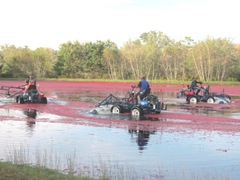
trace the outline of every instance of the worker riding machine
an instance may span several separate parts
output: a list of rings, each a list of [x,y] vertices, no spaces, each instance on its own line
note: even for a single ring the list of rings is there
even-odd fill
[[[9,98],[15,98],[15,102],[20,103],[18,104],[29,103],[41,103],[45,104],[47,103],[47,99],[44,95],[43,92],[39,92],[37,89],[36,85],[30,85],[26,91],[25,88],[27,88],[23,85],[21,86],[1,86],[0,90],[2,90],[6,92],[6,97]]]
[[[166,111],[166,106],[164,106],[164,103],[159,100],[157,96],[150,94],[151,89],[150,88],[140,94],[140,100],[136,105],[135,94],[135,90],[136,86],[130,86],[133,88],[129,91],[128,91],[124,98],[119,98],[111,94],[106,98],[95,106],[98,107],[109,107],[111,113],[115,114],[126,113],[131,113],[132,116],[142,116],[145,114],[153,113],[157,114],[161,113],[161,110],[165,109]]]
[[[224,88],[222,92],[222,93],[219,94],[214,92],[210,92],[210,85],[202,87],[202,83],[201,86],[197,88],[199,89],[193,90],[192,90],[188,84],[187,88],[182,88],[177,94],[177,98],[186,97],[186,99],[187,103],[194,104],[200,102],[213,103],[218,104],[222,104],[231,103],[231,97],[228,95],[224,93]],[[196,92],[199,91],[198,93]]]

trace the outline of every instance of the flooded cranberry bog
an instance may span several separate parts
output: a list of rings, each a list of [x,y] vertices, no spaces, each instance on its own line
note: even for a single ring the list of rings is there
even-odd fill
[[[38,81],[38,90],[43,92],[48,100],[47,104],[28,103],[20,104],[15,102],[13,98],[8,98],[2,93],[0,97],[0,161],[10,161],[19,163],[21,161],[57,169],[65,173],[70,173],[98,178],[104,174],[113,179],[150,179],[238,179],[240,174],[240,85],[212,85],[210,90],[219,93],[223,90],[232,97],[232,102],[228,104],[209,104],[205,103],[187,104],[185,99],[176,98],[177,91],[181,89],[181,85],[161,84],[151,84],[153,94],[157,96],[169,107],[159,114],[147,114],[140,118],[132,118],[129,113],[115,115],[105,109],[97,109],[99,113],[93,113],[96,109],[95,105],[111,94],[122,98],[131,88],[132,83],[92,82],[46,81]],[[0,81],[0,86],[16,86],[21,85],[22,81]]]

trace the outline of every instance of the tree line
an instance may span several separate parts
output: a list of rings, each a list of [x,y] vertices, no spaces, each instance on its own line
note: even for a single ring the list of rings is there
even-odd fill
[[[185,37],[185,39],[178,41],[172,39],[163,33],[158,31],[152,31],[141,34],[137,39],[128,41],[120,48],[111,40],[81,43],[77,41],[64,43],[60,45],[58,50],[54,50],[50,48],[39,48],[32,50],[27,47],[16,47],[13,45],[2,45],[0,49],[0,77],[16,78],[25,77],[31,74],[39,78],[69,78],[98,79],[127,80],[132,79],[139,79],[140,76],[144,75],[150,80],[165,79],[170,81],[175,80],[188,80],[193,77],[197,77],[204,81],[240,81],[240,44],[234,44],[229,38],[216,38],[208,37],[201,41],[196,42],[190,37]]]

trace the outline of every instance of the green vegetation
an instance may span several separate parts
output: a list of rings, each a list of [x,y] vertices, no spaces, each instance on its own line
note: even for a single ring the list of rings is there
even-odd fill
[[[45,180],[52,179],[84,179],[88,180],[95,179],[105,180],[112,179],[125,179],[125,177],[129,177],[131,179],[137,179],[136,173],[134,171],[131,167],[117,164],[110,161],[103,162],[100,156],[97,161],[91,162],[84,162],[78,158],[75,151],[69,154],[60,154],[52,149],[47,149],[43,150],[37,146],[33,157],[31,152],[23,144],[18,147],[13,147],[8,149],[4,159],[8,162],[0,162],[0,179],[27,179],[47,179]]]
[[[57,172],[57,171],[44,168],[37,167],[33,167],[26,165],[16,165],[6,162],[0,162],[0,179],[4,179],[3,180],[7,179],[12,180],[16,179],[21,180],[46,180],[90,180],[93,178],[84,177],[80,177],[71,175],[67,175]]]
[[[125,82],[133,83],[137,83],[139,82],[138,78],[137,80],[130,80],[132,79],[127,80],[123,80],[117,79],[118,80],[106,79],[84,79],[74,78],[76,79],[70,78],[38,78],[38,80],[56,81],[63,81],[80,82],[120,82],[124,83]],[[171,81],[162,79],[160,80],[152,80],[148,81],[152,84],[154,83],[161,84],[188,84],[192,81],[186,81],[188,80],[183,81],[177,80],[173,80]],[[236,81],[210,81],[206,82],[202,82],[205,84],[210,84],[231,85],[240,85],[240,82]],[[19,80],[24,81],[27,79],[21,78],[1,78],[0,76],[0,80],[10,80],[8,81],[15,80]]]
[[[50,48],[39,48],[32,50],[27,47],[22,48],[11,45],[0,46],[0,78],[24,78],[30,74],[35,75],[38,79],[45,78],[97,79],[125,80],[129,80],[133,79],[138,80],[140,76],[145,75],[148,80],[155,80],[163,79],[169,82],[176,81],[189,81],[192,77],[197,76],[201,80],[205,82],[214,81],[222,82],[223,81],[240,81],[240,44],[233,44],[228,38],[214,38],[208,37],[202,41],[196,42],[190,37],[186,37],[180,41],[176,41],[170,38],[161,32],[152,31],[141,34],[139,38],[135,40],[131,40],[127,42],[119,49],[115,43],[110,41],[102,41],[81,43],[77,41],[64,43],[60,45],[57,51]]]

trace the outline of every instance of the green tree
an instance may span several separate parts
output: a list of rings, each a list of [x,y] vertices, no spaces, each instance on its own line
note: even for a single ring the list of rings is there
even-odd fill
[[[166,73],[164,72],[164,68],[162,63],[163,57],[163,53],[165,48],[170,46],[173,44],[173,40],[172,40],[166,35],[162,32],[158,31],[149,31],[151,32],[144,33],[140,35],[140,39],[143,45],[144,45],[144,49],[146,56],[143,63],[144,67],[144,72],[147,72],[148,76],[148,78],[152,79],[163,78]]]
[[[191,50],[190,56],[192,68],[196,73],[197,76],[201,79],[205,81],[215,80],[220,81],[226,80],[230,72],[233,67],[232,60],[234,57],[234,47],[233,45],[228,39],[224,38],[225,39],[217,38],[218,39],[208,37],[208,38],[203,41],[200,42],[194,46]]]
[[[235,51],[235,55],[233,59],[232,60],[232,66],[234,67],[232,67],[228,78],[229,80],[240,81],[240,44],[236,44],[234,47]]]
[[[187,46],[183,45],[181,42],[177,42],[173,44],[170,44],[163,49],[163,52],[161,58],[161,65],[163,69],[166,79],[170,80],[174,80],[179,79],[183,80],[185,79],[187,75],[186,74],[187,54],[188,53]]]
[[[3,55],[2,62],[2,74],[3,76],[14,77],[23,77],[28,75],[34,73],[35,66],[34,65],[34,60],[32,55],[32,51],[26,47],[27,48],[16,48],[16,47],[12,45],[13,46],[2,46],[2,57]]]
[[[106,47],[104,49],[103,54],[103,58],[106,63],[107,73],[110,79],[118,79],[118,77],[120,77],[119,69],[120,70],[119,66],[121,65],[119,51],[115,43],[109,41],[106,43]]]
[[[57,61],[57,53],[53,49],[47,48],[37,48],[33,53],[35,65],[35,74],[38,78],[47,77],[56,77],[56,73],[55,72],[54,67]]]
[[[75,43],[69,42],[66,43],[61,45],[59,50],[58,53],[58,59],[55,66],[55,70],[58,76],[63,77],[71,78],[75,78],[82,77],[84,58],[84,48],[77,40]]]

